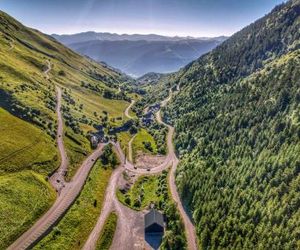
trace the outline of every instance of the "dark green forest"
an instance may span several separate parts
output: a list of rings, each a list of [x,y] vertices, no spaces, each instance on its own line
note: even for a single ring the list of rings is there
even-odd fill
[[[300,249],[300,90],[300,0],[294,0],[278,6],[268,15],[236,34],[210,53],[193,62],[170,79],[174,85],[179,84],[181,89],[164,111],[164,118],[173,122],[176,129],[175,146],[181,160],[177,173],[177,183],[182,196],[189,206],[192,212],[201,246],[205,249]]]

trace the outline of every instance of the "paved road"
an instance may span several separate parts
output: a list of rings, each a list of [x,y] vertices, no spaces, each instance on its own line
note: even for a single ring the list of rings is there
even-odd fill
[[[104,144],[100,144],[98,148],[84,161],[70,183],[64,183],[64,172],[67,170],[68,162],[63,142],[63,121],[61,111],[61,91],[58,87],[56,88],[57,94],[57,108],[56,108],[58,119],[57,141],[61,157],[61,164],[59,168],[50,179],[51,183],[57,188],[60,193],[60,195],[50,209],[27,231],[16,240],[8,249],[10,250],[29,249],[48,233],[47,232],[60,220],[79,195],[84,185],[90,171],[94,164],[96,159],[101,155]]]
[[[135,104],[135,100],[131,100],[131,104],[127,107],[124,113],[127,118],[129,119],[133,119],[133,117],[129,114],[131,107]]]
[[[8,249],[10,250],[29,249],[43,237],[44,237],[49,230],[61,219],[67,210],[73,203],[80,193],[84,185],[90,171],[94,164],[94,159],[100,157],[104,145],[102,144],[85,160],[70,183],[67,183],[64,189],[62,189],[61,194],[53,205],[34,225],[12,244]]]
[[[65,185],[65,181],[64,177],[67,171],[68,165],[68,159],[63,140],[63,120],[61,111],[62,93],[61,89],[58,87],[56,87],[57,103],[56,109],[58,125],[57,132],[57,143],[60,155],[61,161],[60,167],[58,169],[50,178],[50,182],[55,189],[58,193],[59,194],[64,187]]]

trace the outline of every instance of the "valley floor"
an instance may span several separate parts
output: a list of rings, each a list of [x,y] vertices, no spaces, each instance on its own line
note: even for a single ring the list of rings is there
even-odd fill
[[[81,213],[91,213],[85,206],[80,210],[76,211],[83,201],[86,192],[85,189],[91,189],[89,181],[95,177],[88,177],[93,165],[102,153],[103,144],[84,161],[82,165],[70,182],[65,182],[63,174],[66,170],[67,159],[63,160],[61,166],[51,178],[51,182],[58,192],[58,198],[50,210],[39,219],[37,223],[26,232],[15,242],[8,249],[21,249],[36,245],[35,249],[46,249],[55,245],[60,244],[60,249],[68,249],[80,247],[84,243],[83,249],[95,249],[105,223],[113,211],[118,216],[116,232],[112,244],[111,249],[128,249],[140,249],[142,248],[151,249],[149,245],[144,241],[143,216],[145,212],[137,212],[121,204],[116,195],[116,191],[121,181],[120,177],[126,175],[136,176],[135,179],[141,176],[157,174],[171,167],[169,178],[170,193],[174,201],[177,205],[180,216],[185,226],[188,249],[197,249],[197,240],[194,227],[190,219],[183,208],[176,188],[174,176],[178,161],[174,151],[173,141],[174,128],[164,123],[161,118],[160,111],[157,114],[157,121],[167,127],[169,131],[167,138],[168,153],[163,162],[157,166],[153,166],[149,169],[135,167],[126,157],[121,148],[119,143],[113,143],[114,149],[121,163],[119,167],[113,172],[111,177],[104,177],[103,173],[99,173],[102,177],[108,181],[104,201],[99,203],[94,204],[94,210],[100,203],[101,211],[99,218],[91,232],[92,220],[86,222],[90,229],[84,229],[85,233],[90,231],[89,238],[75,236],[75,228],[79,229],[84,226],[83,220],[77,220],[82,216]],[[57,137],[59,147],[62,159],[64,159],[64,145],[61,139],[62,135],[62,124],[59,122]],[[60,105],[60,92],[57,88],[58,104],[57,112],[59,121],[61,120]],[[72,246],[69,247],[64,238],[70,239],[73,237]],[[164,107],[170,99],[173,93],[171,91],[169,97],[162,104]],[[91,173],[91,175],[100,167],[95,166]],[[41,238],[48,234],[49,230],[52,232],[40,242]],[[74,231],[71,236],[67,236],[69,231]],[[58,227],[52,228],[59,221]],[[103,189],[101,189],[99,194],[103,193]],[[79,244],[73,245],[74,241]],[[61,238],[61,243],[58,243]],[[126,113],[129,112],[127,108]]]

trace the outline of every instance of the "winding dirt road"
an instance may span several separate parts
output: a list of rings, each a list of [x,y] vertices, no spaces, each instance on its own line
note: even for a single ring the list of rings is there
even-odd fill
[[[128,144],[128,160],[131,162],[133,162],[133,156],[132,143],[136,136],[135,134],[131,139]]]
[[[49,72],[51,71],[52,67],[51,63],[48,59],[46,62],[47,63],[46,68],[44,71],[45,76],[48,81],[50,79]]]
[[[175,178],[176,169],[179,163],[179,161],[175,153],[173,142],[173,138],[175,130],[174,127],[171,126],[163,122],[161,116],[161,111],[159,110],[156,115],[157,121],[161,124],[168,127],[167,144],[168,150],[168,154],[170,155],[172,162],[172,166],[171,171],[169,177],[169,183],[170,189],[173,199],[176,203],[182,219],[184,223],[186,232],[186,236],[188,244],[188,249],[192,250],[196,250],[198,249],[197,244],[197,239],[195,227],[190,218],[187,214],[183,206],[179,195],[177,189]],[[166,106],[169,101],[171,100],[172,96],[172,92],[170,89],[170,94],[168,98],[161,103],[162,107]]]
[[[108,217],[111,212],[114,211],[118,214],[118,220],[117,227],[112,245],[110,249],[113,250],[131,250],[150,249],[144,241],[143,232],[143,220],[144,216],[143,212],[137,212],[121,204],[116,196],[116,192],[120,178],[124,170],[120,165],[114,172],[110,180],[109,186],[107,187],[105,199],[104,204],[101,210],[101,213],[94,228],[84,246],[82,250],[93,250],[96,248],[97,240],[99,239],[101,232]]]
[[[94,159],[100,157],[103,148],[103,144],[102,144],[85,160],[70,183],[66,183],[65,189],[62,189],[61,194],[50,209],[27,231],[12,244],[8,249],[10,250],[29,249],[33,246],[50,231],[63,216],[68,209],[73,203],[76,199],[80,193],[84,185],[90,171],[94,164]]]
[[[131,104],[127,107],[124,113],[127,118],[129,119],[133,119],[133,117],[129,114],[131,107],[135,104],[135,100],[131,100]]]
[[[168,154],[165,161],[159,166],[152,168],[150,172],[144,169],[135,168],[133,164],[127,160],[124,153],[121,148],[119,143],[113,143],[116,152],[121,162],[121,166],[114,172],[107,190],[104,205],[97,223],[89,237],[83,249],[86,250],[91,250],[95,249],[97,241],[100,235],[106,220],[111,211],[116,211],[118,215],[118,223],[111,249],[114,250],[124,249],[122,250],[145,249],[149,249],[149,246],[143,241],[143,229],[139,225],[143,224],[142,215],[141,211],[138,213],[120,204],[115,194],[119,178],[124,169],[138,175],[151,174],[156,174],[161,172],[171,166],[171,171],[169,177],[169,183],[172,196],[178,207],[180,214],[185,226],[186,233],[188,244],[188,249],[193,250],[197,250],[197,240],[195,228],[189,217],[184,209],[177,191],[175,180],[175,173],[179,161],[175,153],[173,144],[174,128],[162,121],[161,114],[159,110],[156,115],[157,121],[161,124],[168,127],[167,144],[168,150]],[[170,91],[169,97],[161,103],[162,108],[172,99],[172,91]]]
[[[112,210],[114,210],[114,200],[115,192],[118,180],[122,172],[122,168],[120,167],[114,171],[110,179],[109,185],[108,186],[106,190],[105,199],[103,203],[103,206],[101,210],[101,213],[94,228],[85,244],[83,248],[83,250],[87,250],[94,249],[96,248],[96,244],[99,237],[102,229],[107,218]]]

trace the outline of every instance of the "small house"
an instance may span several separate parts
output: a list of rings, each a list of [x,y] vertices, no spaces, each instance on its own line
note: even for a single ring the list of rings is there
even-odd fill
[[[99,141],[97,137],[98,136],[92,135],[90,139],[91,145],[92,148],[95,149],[97,148]]]
[[[146,214],[144,218],[145,224],[145,235],[150,234],[163,234],[164,232],[164,218],[162,214],[158,211],[154,209],[151,209],[149,213]]]

